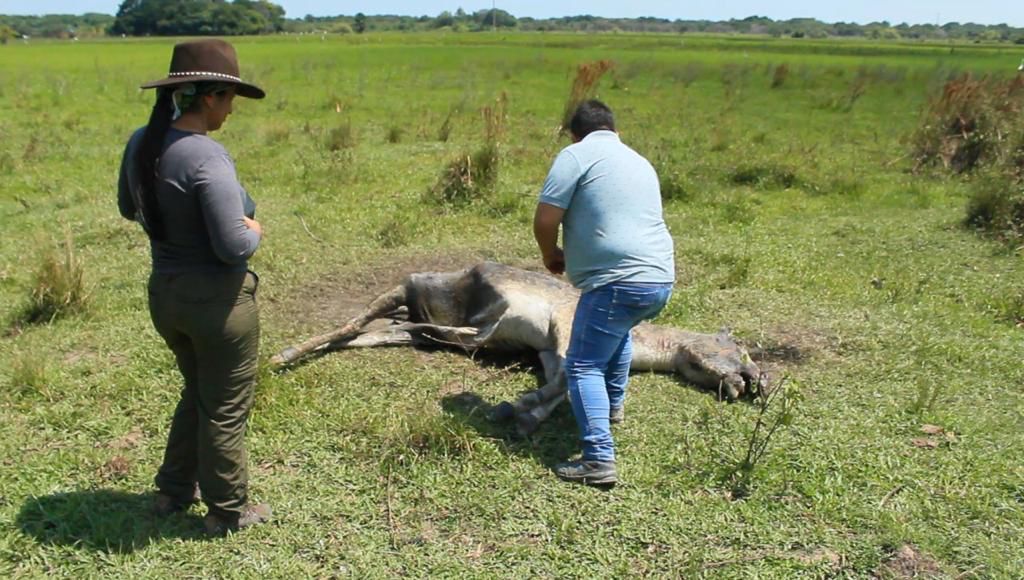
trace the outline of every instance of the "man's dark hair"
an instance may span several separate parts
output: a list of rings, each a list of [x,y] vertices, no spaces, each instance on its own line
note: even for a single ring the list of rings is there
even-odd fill
[[[580,140],[594,131],[601,130],[615,131],[614,117],[610,108],[599,100],[593,99],[580,103],[573,115],[569,127],[573,136]]]

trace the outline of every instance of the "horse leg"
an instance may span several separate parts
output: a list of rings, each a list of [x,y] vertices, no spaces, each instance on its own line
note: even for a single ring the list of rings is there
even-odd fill
[[[372,301],[363,312],[353,318],[340,327],[327,333],[315,336],[301,343],[286,348],[270,359],[270,365],[278,366],[290,363],[313,351],[321,349],[332,343],[356,336],[362,328],[372,320],[383,317],[387,314],[395,311],[406,305],[407,293],[405,284],[402,284],[381,295]]]

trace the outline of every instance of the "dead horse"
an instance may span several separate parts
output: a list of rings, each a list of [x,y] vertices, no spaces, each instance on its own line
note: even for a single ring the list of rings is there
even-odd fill
[[[430,346],[447,345],[471,351],[482,349],[517,352],[525,350],[536,350],[542,365],[546,384],[511,403],[505,402],[495,408],[494,417],[504,419],[515,417],[520,434],[531,434],[566,396],[566,380],[563,366],[579,291],[558,278],[497,263],[484,262],[460,271],[412,273],[400,284],[371,301],[365,309],[341,327],[287,348],[270,359],[274,366],[289,364],[307,354],[324,349],[390,346]],[[677,373],[692,384],[719,392],[719,396],[734,400],[745,393],[757,393],[766,383],[766,378],[744,348],[724,329],[716,334],[702,334],[644,322],[634,329],[631,370]],[[368,323],[381,318],[396,320],[395,324],[380,330],[364,330]]]

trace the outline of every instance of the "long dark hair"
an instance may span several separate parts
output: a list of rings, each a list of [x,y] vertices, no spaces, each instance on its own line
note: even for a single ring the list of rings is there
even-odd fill
[[[157,97],[141,141],[136,152],[134,161],[139,179],[141,207],[138,208],[142,215],[144,228],[150,237],[157,240],[163,239],[165,235],[164,223],[160,213],[155,190],[156,184],[157,162],[163,148],[167,132],[171,125],[174,111],[171,88],[162,88],[157,90]]]

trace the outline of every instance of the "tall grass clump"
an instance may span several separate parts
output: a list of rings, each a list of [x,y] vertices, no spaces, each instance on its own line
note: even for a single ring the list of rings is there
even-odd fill
[[[832,99],[828,107],[837,112],[849,113],[860,99],[866,93],[871,77],[865,69],[861,69],[855,77],[851,80],[844,93]]]
[[[1021,116],[1024,111],[1024,76],[1003,80],[988,77],[976,78],[967,73],[947,81],[940,92],[928,103],[921,126],[913,136],[913,156],[916,168],[939,165],[955,173],[964,173],[1001,156],[1010,144],[1010,138],[1024,126]]]
[[[403,128],[396,125],[392,125],[387,129],[385,137],[386,141],[391,144],[396,144],[401,142],[404,132]]]
[[[975,229],[1008,243],[1019,244],[1024,241],[1024,177],[1000,167],[990,170],[974,183],[972,193],[968,199],[964,223],[967,227]]]
[[[352,127],[351,120],[346,120],[344,123],[334,128],[329,132],[325,143],[328,150],[333,151],[338,151],[355,147],[356,143],[355,135]]]
[[[765,163],[763,164],[743,164],[736,167],[728,173],[728,181],[735,185],[755,187],[761,189],[790,189],[800,182],[795,170],[789,167],[773,163]]]
[[[47,366],[45,357],[38,354],[21,352],[16,355],[11,362],[10,375],[10,385],[15,393],[30,396],[41,396],[48,400],[52,399],[50,387],[51,379],[51,373]]]
[[[25,323],[48,323],[58,318],[85,310],[88,294],[84,281],[84,268],[76,255],[70,234],[69,233],[62,249],[51,248],[43,254],[32,284],[27,305],[21,317]]]
[[[789,65],[784,63],[775,67],[773,73],[771,85],[770,85],[773,90],[783,86],[788,78],[790,71]]]
[[[463,111],[466,103],[464,97],[462,100],[451,106],[442,123],[437,132],[437,140],[441,142],[446,142],[450,139],[455,118],[458,115]]]
[[[569,131],[571,119],[580,104],[595,97],[597,86],[603,75],[614,68],[614,62],[607,60],[601,60],[589,63],[585,63],[578,65],[575,77],[563,113],[560,129],[563,133]]]
[[[498,177],[500,160],[500,146],[504,136],[507,113],[507,97],[503,92],[492,106],[486,106],[481,111],[484,123],[484,143],[473,152],[464,152],[447,164],[439,180],[426,196],[428,200],[438,204],[460,206],[485,197],[491,194]]]

